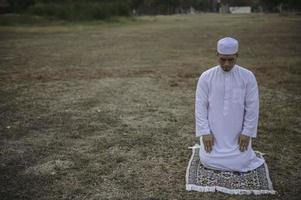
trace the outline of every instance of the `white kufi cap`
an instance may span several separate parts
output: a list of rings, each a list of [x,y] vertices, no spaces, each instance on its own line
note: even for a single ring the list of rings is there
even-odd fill
[[[232,55],[237,53],[238,51],[238,41],[235,39],[230,37],[227,37],[220,39],[217,44],[217,50],[219,54],[228,55]]]

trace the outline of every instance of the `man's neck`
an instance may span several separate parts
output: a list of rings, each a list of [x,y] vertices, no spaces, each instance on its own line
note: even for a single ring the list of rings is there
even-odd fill
[[[223,72],[228,72],[232,71],[235,66],[235,65],[229,69],[224,69],[224,68],[220,66],[220,68],[221,68]]]

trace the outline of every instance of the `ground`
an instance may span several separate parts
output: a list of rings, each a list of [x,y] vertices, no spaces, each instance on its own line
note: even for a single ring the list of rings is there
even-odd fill
[[[0,26],[0,126],[0,199],[54,199],[150,199],[234,199],[300,199],[301,176],[300,172],[301,138],[301,92],[300,88],[301,80],[301,17],[297,15],[260,14],[240,15],[201,14],[147,17],[138,17],[127,22],[89,22],[67,24]],[[192,151],[187,148],[198,142],[194,132],[194,98],[197,79],[203,71],[217,64],[216,55],[216,41],[223,36],[231,36],[240,40],[239,64],[253,71],[258,81],[260,92],[260,119],[257,138],[253,142],[254,149],[266,153],[265,157],[269,167],[270,173],[277,195],[251,196],[233,196],[220,193],[202,193],[185,191],[185,172]]]

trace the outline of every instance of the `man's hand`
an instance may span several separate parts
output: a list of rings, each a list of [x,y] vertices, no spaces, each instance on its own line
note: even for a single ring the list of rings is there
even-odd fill
[[[203,134],[202,139],[205,149],[206,152],[209,153],[212,151],[212,147],[214,144],[214,138],[213,134],[206,134],[208,135],[204,135]]]
[[[250,140],[250,137],[242,134],[241,133],[238,139],[239,148],[241,152],[243,152],[247,150]]]

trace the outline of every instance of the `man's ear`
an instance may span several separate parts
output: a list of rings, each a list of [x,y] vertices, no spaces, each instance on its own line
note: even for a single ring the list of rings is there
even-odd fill
[[[216,55],[219,56],[219,54],[220,53],[216,52]]]
[[[236,54],[236,58],[238,58],[239,54],[237,52]]]

